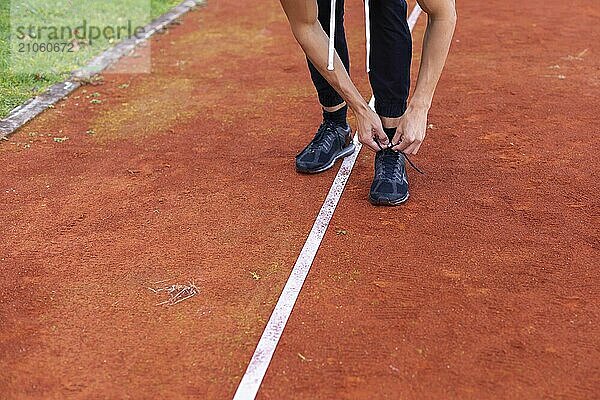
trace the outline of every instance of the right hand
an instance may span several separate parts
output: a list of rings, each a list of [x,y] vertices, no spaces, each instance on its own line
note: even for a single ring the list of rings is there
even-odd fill
[[[362,144],[367,146],[375,152],[380,151],[382,147],[384,149],[388,146],[389,142],[388,138],[384,131],[380,118],[374,111],[369,108],[361,112],[354,112],[357,119],[358,127],[358,134],[359,140]],[[377,138],[381,147],[378,145],[374,138]]]

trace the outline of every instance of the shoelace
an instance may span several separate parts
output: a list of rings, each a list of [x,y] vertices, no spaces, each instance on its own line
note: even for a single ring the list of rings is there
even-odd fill
[[[321,143],[324,142],[325,146],[328,147],[331,145],[331,141],[335,135],[325,135],[329,132],[335,134],[337,133],[336,129],[335,124],[329,121],[324,121],[318,130],[317,133],[309,145],[309,148],[314,149],[318,149]]]
[[[403,157],[400,153],[385,149],[378,155],[376,163],[377,163],[377,178],[384,179],[401,180],[403,177],[401,165],[398,161],[399,157]]]
[[[392,149],[400,143],[399,141],[397,144],[392,144],[394,143],[390,141],[390,142],[386,148],[382,147],[377,137],[374,137],[374,140],[380,149],[380,151],[389,150],[401,154],[408,161],[409,165],[419,173],[425,176],[425,172],[424,172],[413,163],[410,159],[404,152]]]

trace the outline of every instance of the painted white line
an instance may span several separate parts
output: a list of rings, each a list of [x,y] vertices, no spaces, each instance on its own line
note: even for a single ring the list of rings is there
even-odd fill
[[[254,400],[257,394],[285,327],[304,283],[309,272],[317,252],[345,187],[362,146],[357,140],[357,135],[355,135],[355,152],[350,156],[345,158],[338,172],[297,260],[261,337],[244,375],[234,395],[234,400]],[[421,8],[417,4],[408,19],[411,32],[414,27],[421,12]],[[370,105],[373,109],[374,100],[372,97]]]
[[[305,243],[295,264],[292,271],[265,329],[235,395],[233,400],[247,400],[254,399],[269,365],[279,340],[303,285],[319,247],[359,153],[361,146],[355,139],[355,152],[350,156],[345,158]]]

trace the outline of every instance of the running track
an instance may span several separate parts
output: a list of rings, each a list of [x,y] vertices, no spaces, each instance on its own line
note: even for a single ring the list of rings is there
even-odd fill
[[[294,174],[292,161],[320,119],[303,61],[276,2],[223,0],[188,15],[180,25],[153,40],[153,75],[106,75],[103,85],[81,89],[0,145],[0,288],[0,392],[8,399],[121,398],[231,399],[337,171],[311,178]],[[400,209],[374,209],[365,201],[372,172],[372,154],[362,151],[259,392],[259,399],[537,398],[592,399],[599,389],[598,249],[598,165],[593,149],[597,148],[599,22],[600,10],[593,0],[569,2],[535,0],[525,3],[460,1],[459,26],[449,62],[431,113],[432,128],[418,160],[428,175],[412,175],[413,198]],[[196,281],[201,295],[174,308],[156,308],[157,297],[145,286],[165,278]],[[348,1],[349,42],[353,52],[353,74],[366,98],[361,1]],[[417,55],[425,19],[414,29]],[[90,104],[87,94],[99,91],[103,104]],[[51,137],[69,137],[58,144]]]

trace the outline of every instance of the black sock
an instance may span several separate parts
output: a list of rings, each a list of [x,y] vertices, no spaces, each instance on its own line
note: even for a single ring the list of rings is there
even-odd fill
[[[325,110],[323,110],[323,117],[324,121],[329,121],[334,122],[337,124],[343,125],[346,124],[348,107],[346,104],[345,106],[344,106],[338,110],[333,112],[329,112]]]
[[[397,129],[396,127],[392,128],[383,128],[384,131],[388,137],[390,141],[391,142],[392,142],[393,138],[396,133]]]

